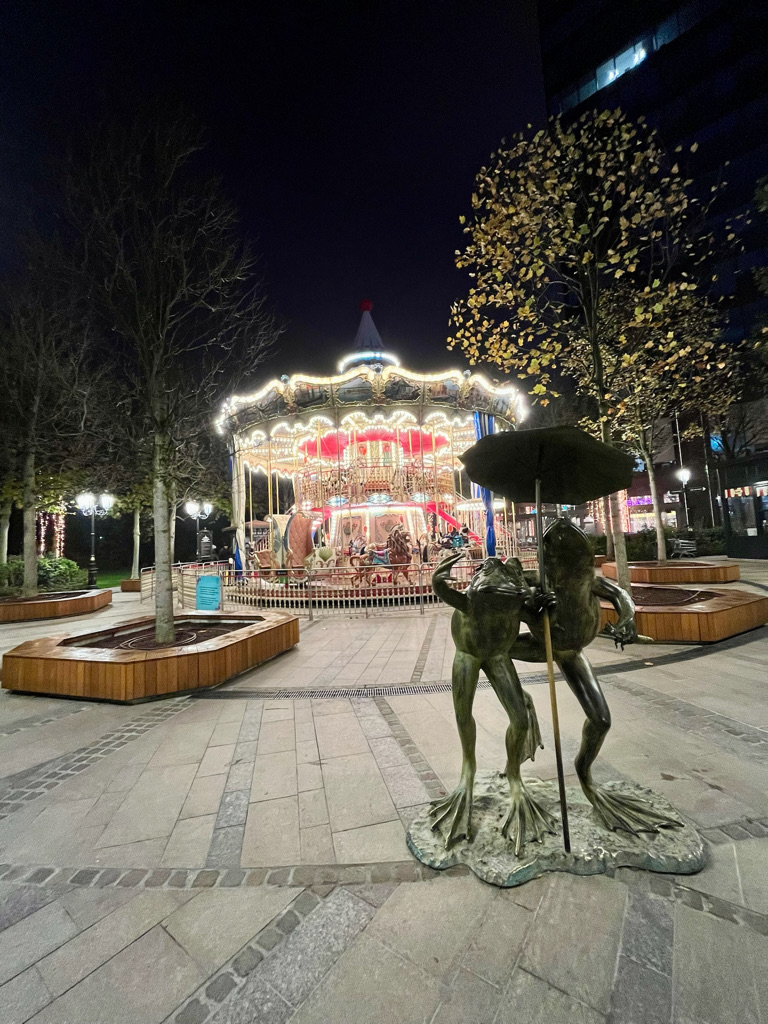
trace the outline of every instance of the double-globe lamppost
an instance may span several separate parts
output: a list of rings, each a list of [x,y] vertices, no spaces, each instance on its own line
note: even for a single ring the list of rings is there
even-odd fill
[[[207,502],[199,502],[194,500],[186,501],[184,508],[187,515],[196,520],[196,547],[197,557],[200,558],[200,521],[208,518],[211,514],[213,510],[212,504]]]
[[[104,517],[114,505],[114,498],[108,494],[95,495],[89,491],[77,496],[76,501],[79,510],[85,515],[91,517],[91,551],[88,569],[88,579],[87,584],[90,590],[97,587],[97,568],[95,556],[95,522],[97,516]]]

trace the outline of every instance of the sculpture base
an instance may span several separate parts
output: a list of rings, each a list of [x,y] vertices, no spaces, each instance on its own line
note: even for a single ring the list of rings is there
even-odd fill
[[[417,858],[429,866],[439,870],[463,863],[486,882],[501,887],[518,886],[549,871],[562,871],[583,875],[611,872],[618,867],[630,867],[664,873],[693,874],[705,867],[707,856],[703,840],[691,825],[638,836],[608,830],[600,824],[592,807],[579,788],[567,787],[568,812],[572,852],[564,853],[557,782],[527,778],[524,782],[531,796],[558,820],[558,835],[545,835],[542,843],[528,842],[516,858],[512,842],[502,836],[501,829],[509,809],[509,790],[506,778],[497,772],[477,771],[474,788],[473,841],[460,840],[447,851],[440,831],[432,831],[434,819],[427,817],[416,818],[407,832],[408,847]],[[605,785],[603,789],[642,799],[658,812],[680,820],[680,816],[669,803],[657,794],[632,783],[613,782]]]

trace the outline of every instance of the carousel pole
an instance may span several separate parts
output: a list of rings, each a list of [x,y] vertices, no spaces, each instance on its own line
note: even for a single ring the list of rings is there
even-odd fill
[[[431,428],[432,442],[433,463],[435,508],[435,531],[437,540],[439,500],[439,493],[438,470],[436,455],[436,439],[434,426]]]
[[[427,506],[427,495],[426,474],[424,460],[423,412],[421,408],[419,410],[419,450],[421,466],[422,501],[427,540],[429,543],[429,524]]]
[[[322,472],[321,443],[320,429],[318,424],[316,428],[316,445],[317,467],[317,473],[319,496],[319,502],[321,510],[321,515],[320,538],[321,542],[325,542],[325,498],[323,489]]]
[[[454,426],[452,422],[450,431],[451,467],[452,501],[452,514],[456,519],[457,503],[456,476],[456,462],[454,442]]]
[[[253,470],[251,464],[248,462],[249,476],[249,493],[250,523],[250,539],[252,550],[253,550],[254,537],[253,532],[253,500],[252,477]]]
[[[554,671],[554,664],[549,613],[546,606],[543,611],[543,623],[553,730],[558,783],[563,829],[563,838],[565,853],[570,852],[570,840],[560,734]],[[544,553],[544,534],[542,518],[541,479],[537,477],[535,487],[537,540],[539,575],[542,594],[546,591],[546,583]]]
[[[272,512],[273,508],[272,499],[272,465],[271,436],[267,434],[268,449],[267,453],[268,457],[268,485],[267,489],[268,493],[269,538],[269,549],[272,550],[273,542],[273,533]]]

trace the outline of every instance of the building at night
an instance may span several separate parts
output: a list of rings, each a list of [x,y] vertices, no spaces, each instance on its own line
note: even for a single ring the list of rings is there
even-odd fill
[[[680,147],[698,193],[706,200],[717,180],[727,183],[710,210],[709,227],[720,233],[727,222],[737,222],[744,251],[728,255],[711,268],[717,278],[712,291],[723,299],[728,315],[726,335],[737,341],[745,337],[768,312],[768,300],[756,290],[752,268],[768,265],[768,218],[751,210],[757,181],[768,174],[768,92],[764,86],[768,59],[768,5],[762,0],[627,0],[539,0],[540,37],[548,114],[574,118],[589,109],[621,109],[633,117],[644,116],[659,132],[670,152]],[[682,443],[682,457],[694,473],[686,495],[692,522],[704,526],[719,520],[718,505],[728,508],[725,525],[745,535],[735,546],[728,540],[731,552],[768,558],[768,499],[764,499],[762,482],[740,466],[721,465],[719,488],[714,481],[714,467],[706,464],[703,442]],[[676,505],[681,511],[683,494],[674,472],[682,466],[678,441],[668,449],[677,459],[662,469],[663,488],[675,503],[665,503],[666,511],[682,525],[685,515],[673,516]],[[765,504],[745,511],[739,488],[756,485],[758,493],[746,497]],[[766,476],[762,460],[752,458],[755,474]],[[640,477],[633,491],[647,492]]]

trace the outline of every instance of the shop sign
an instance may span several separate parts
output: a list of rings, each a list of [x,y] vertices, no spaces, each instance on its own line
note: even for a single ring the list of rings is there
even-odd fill
[[[679,503],[679,492],[665,492],[663,496],[663,504],[674,503]]]
[[[628,506],[647,506],[652,504],[652,497],[649,495],[640,495],[636,496],[627,496],[626,502]]]
[[[764,497],[768,496],[768,485],[753,486],[751,485],[743,485],[745,486],[725,489],[724,493],[726,498],[759,497]]]

